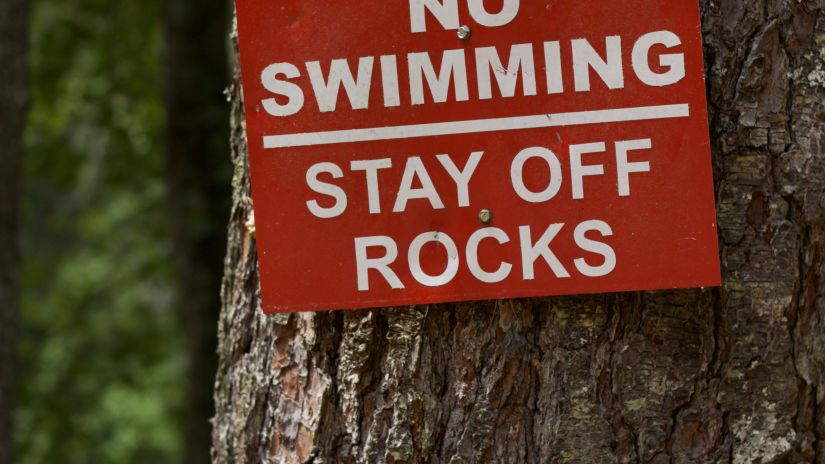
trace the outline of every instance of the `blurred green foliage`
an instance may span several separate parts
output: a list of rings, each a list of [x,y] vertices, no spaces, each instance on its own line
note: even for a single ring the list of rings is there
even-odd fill
[[[21,362],[16,440],[20,464],[65,463],[155,463],[180,461],[180,427],[185,364],[181,323],[172,307],[171,246],[166,222],[163,139],[161,0],[35,0],[32,20],[31,78],[32,104],[27,128],[22,240],[23,244]]]

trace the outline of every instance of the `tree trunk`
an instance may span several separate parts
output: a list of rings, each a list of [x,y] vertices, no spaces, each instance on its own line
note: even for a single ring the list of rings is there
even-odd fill
[[[491,463],[612,462],[825,463],[825,281],[822,277],[825,249],[825,0],[702,0],[724,286],[717,290],[691,290],[452,304],[382,310],[267,316],[261,314],[255,251],[238,70],[233,91],[233,157],[236,171],[221,319],[213,456],[217,463],[362,463]]]
[[[0,463],[11,463],[13,450],[12,423],[16,374],[14,369],[18,323],[18,274],[19,270],[18,217],[20,194],[21,163],[23,152],[23,131],[27,98],[27,76],[26,53],[28,49],[28,29],[29,5],[28,0],[3,0],[0,4],[0,64],[0,130]]]
[[[226,236],[223,212],[229,207],[227,182],[231,175],[226,156],[228,132],[225,119],[226,103],[222,93],[228,81],[228,61],[226,56],[227,2],[223,0],[205,2],[194,0],[166,1],[164,16],[166,55],[165,99],[167,114],[166,136],[168,185],[176,288],[176,307],[180,311],[186,338],[187,380],[184,425],[184,462],[194,464],[208,463],[211,428],[209,421],[213,414],[212,387],[217,363],[216,348],[216,329],[220,307],[220,280]]]

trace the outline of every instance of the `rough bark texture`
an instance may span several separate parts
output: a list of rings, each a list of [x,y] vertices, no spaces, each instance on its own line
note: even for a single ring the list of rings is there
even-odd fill
[[[184,462],[194,464],[208,463],[211,437],[210,419],[214,413],[212,398],[212,385],[217,365],[216,346],[216,328],[220,306],[219,293],[223,254],[226,238],[224,213],[229,204],[226,182],[230,175],[226,155],[228,133],[225,115],[226,103],[222,93],[228,81],[228,62],[225,51],[228,9],[225,1],[174,0],[165,3],[166,84],[165,93],[167,116],[167,169],[172,232],[175,248],[173,252],[177,296],[176,305],[182,317],[187,345],[186,356],[188,365],[185,404]]]
[[[213,457],[217,463],[422,463],[637,463],[825,463],[825,130],[825,0],[702,0],[724,284],[722,289],[655,292],[440,305],[411,308],[266,317],[260,309],[241,99],[237,79],[233,92],[233,156],[236,172],[221,320]]]
[[[0,4],[0,83],[0,463],[12,463],[13,442],[12,437],[13,394],[15,385],[15,359],[18,322],[18,274],[19,270],[18,219],[20,193],[21,162],[23,153],[22,139],[27,98],[27,77],[26,54],[28,47],[28,28],[29,6],[28,0],[3,0]]]

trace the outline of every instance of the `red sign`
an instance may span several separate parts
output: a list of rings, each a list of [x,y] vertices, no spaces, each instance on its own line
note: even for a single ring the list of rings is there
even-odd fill
[[[388,306],[453,301],[720,285],[720,278],[698,7],[696,0],[557,1],[475,0],[340,1],[336,0],[238,0],[237,6],[248,139],[264,308],[268,312]]]

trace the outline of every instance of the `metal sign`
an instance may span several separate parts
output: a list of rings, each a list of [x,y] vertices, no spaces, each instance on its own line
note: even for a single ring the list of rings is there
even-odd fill
[[[249,151],[264,309],[269,312],[388,306],[453,301],[720,285],[720,278],[698,7],[696,0],[556,1],[411,0],[401,1],[329,0],[237,0],[237,11]]]

